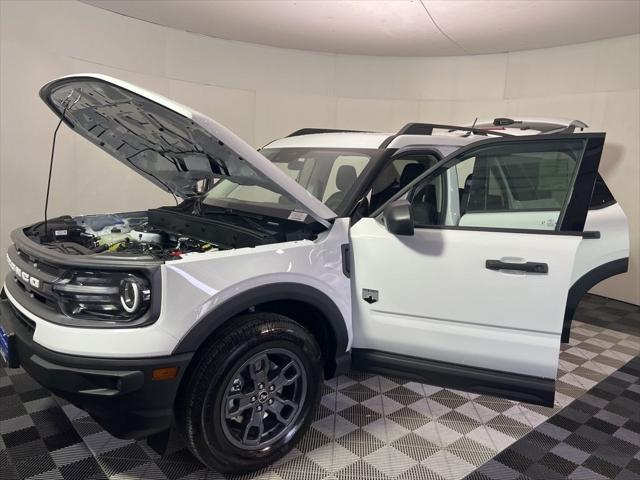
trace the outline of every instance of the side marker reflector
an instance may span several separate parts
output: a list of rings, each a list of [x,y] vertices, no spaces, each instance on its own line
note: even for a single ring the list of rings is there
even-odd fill
[[[152,380],[167,380],[172,379],[177,377],[178,371],[178,367],[167,367],[155,369],[152,373]]]

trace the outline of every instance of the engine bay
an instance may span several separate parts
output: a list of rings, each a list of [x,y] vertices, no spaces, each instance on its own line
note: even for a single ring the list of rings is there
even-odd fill
[[[213,243],[161,229],[149,223],[148,212],[136,212],[125,214],[112,214],[71,217],[63,216],[48,220],[46,225],[42,222],[25,229],[25,234],[32,240],[66,254],[75,255],[93,254],[127,256],[150,256],[163,260],[178,259],[190,254],[219,250],[220,248]]]
[[[148,256],[164,261],[179,259],[189,255],[214,251],[248,247],[288,241],[315,238],[319,227],[312,224],[302,224],[294,221],[257,216],[231,210],[210,207],[206,212],[195,202],[185,202],[179,206],[151,209],[147,211],[110,214],[89,215],[73,217],[66,215],[40,222],[24,229],[25,235],[34,242],[68,255],[100,255],[137,257]]]

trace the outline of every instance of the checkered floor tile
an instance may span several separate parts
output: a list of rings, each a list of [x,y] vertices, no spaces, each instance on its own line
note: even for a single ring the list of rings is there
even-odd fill
[[[640,353],[640,329],[633,330],[633,321],[640,308],[589,296],[581,305],[574,323],[570,342],[561,348],[555,408],[541,407],[355,371],[325,383],[321,404],[311,428],[291,453],[267,470],[236,478],[272,480],[343,479],[404,479],[409,480],[551,478],[638,478],[640,389],[637,357]],[[108,435],[84,412],[59,399],[54,399],[21,370],[0,370],[0,479],[28,479],[222,479],[226,477],[203,468],[188,452],[179,438],[173,438],[168,453],[160,457],[144,442],[120,440]],[[621,327],[609,318],[613,314],[625,319]]]
[[[640,308],[630,304],[613,300],[603,297],[595,295],[586,295],[579,304],[576,314],[576,318],[593,325],[601,326],[608,329],[616,330],[631,334],[636,336],[640,336]]]
[[[465,480],[540,479],[604,480],[608,479],[625,480],[640,479],[640,357],[636,357],[627,364],[550,419],[516,442],[468,476]]]

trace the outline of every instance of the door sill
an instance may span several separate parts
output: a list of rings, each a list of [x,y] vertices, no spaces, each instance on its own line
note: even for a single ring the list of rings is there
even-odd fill
[[[518,374],[437,361],[368,349],[357,349],[352,349],[352,366],[357,369],[369,371],[374,373],[407,378],[424,383],[484,394],[551,407],[554,405],[555,387],[555,379],[550,379]]]

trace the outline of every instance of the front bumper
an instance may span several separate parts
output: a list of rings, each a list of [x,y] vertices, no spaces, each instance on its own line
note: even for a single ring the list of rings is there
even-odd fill
[[[39,383],[56,395],[86,411],[108,432],[119,438],[142,438],[169,428],[173,418],[173,406],[180,382],[193,355],[189,353],[172,356],[136,359],[97,358],[62,354],[47,349],[32,341],[35,325],[14,308],[3,292],[0,296],[0,323],[5,331],[11,334],[14,366],[20,366]],[[156,368],[178,367],[178,374],[175,378],[166,380],[152,380],[152,373]]]

